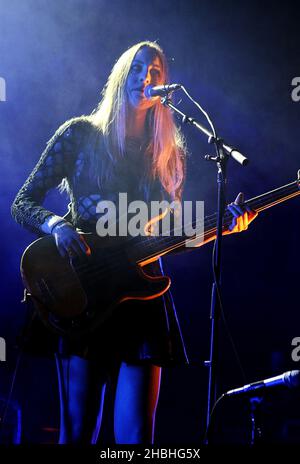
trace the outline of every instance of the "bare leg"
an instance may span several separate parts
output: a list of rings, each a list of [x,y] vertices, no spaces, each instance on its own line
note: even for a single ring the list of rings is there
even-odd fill
[[[120,369],[116,391],[114,417],[114,427],[116,443],[121,444],[152,444],[154,435],[155,415],[159,395],[161,372],[161,368],[152,364],[144,365],[130,365],[122,363]]]
[[[56,361],[58,376],[60,400],[60,433],[59,444],[72,443],[96,443],[97,438],[100,431],[106,385],[107,379],[100,367],[90,361],[85,360],[77,356],[63,357],[56,355]]]

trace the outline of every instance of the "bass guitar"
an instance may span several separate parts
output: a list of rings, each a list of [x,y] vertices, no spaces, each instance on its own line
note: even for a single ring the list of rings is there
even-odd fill
[[[79,338],[100,326],[112,313],[116,306],[129,299],[137,299],[144,300],[156,298],[164,294],[171,285],[170,277],[164,275],[154,276],[147,274],[143,268],[149,263],[170,252],[190,250],[187,246],[189,240],[195,240],[195,237],[163,236],[115,237],[100,237],[95,234],[84,233],[84,238],[92,251],[90,256],[79,258],[62,258],[57,249],[53,236],[47,236],[37,239],[26,248],[21,259],[21,276],[27,292],[44,323],[59,334],[72,338]],[[292,198],[300,194],[300,171],[298,171],[298,180],[248,200],[244,203],[259,212]],[[216,213],[204,218],[203,231],[203,240],[207,241],[216,235]],[[224,216],[224,231],[232,221],[232,214],[227,209]]]

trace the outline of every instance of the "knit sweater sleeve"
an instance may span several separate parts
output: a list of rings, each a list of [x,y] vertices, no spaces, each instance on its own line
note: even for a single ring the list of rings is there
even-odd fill
[[[68,178],[73,171],[76,159],[78,140],[78,133],[77,124],[71,121],[67,121],[57,130],[53,136],[47,143],[46,147],[37,164],[17,194],[15,199],[11,207],[11,213],[16,222],[31,231],[40,234],[42,225],[47,218],[55,214],[42,206],[48,191],[58,186],[64,178]]]

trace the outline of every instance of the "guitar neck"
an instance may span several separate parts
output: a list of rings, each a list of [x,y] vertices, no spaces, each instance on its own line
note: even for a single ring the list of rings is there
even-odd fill
[[[155,260],[161,256],[175,251],[184,250],[190,250],[192,245],[187,245],[195,242],[196,236],[174,236],[174,230],[170,230],[169,236],[156,236],[158,237],[148,236],[143,238],[135,252],[136,261],[141,264],[145,264]],[[280,203],[288,200],[300,194],[300,179],[248,200],[244,203],[258,212],[261,212]],[[202,241],[207,241],[216,235],[217,218],[217,214],[215,213],[206,217],[202,223],[193,222],[191,225],[194,230],[203,230]],[[226,210],[224,215],[223,224],[223,229],[227,228],[231,222],[233,217],[229,210]]]
[[[244,203],[250,206],[250,207],[258,212],[260,212],[266,209],[274,206],[280,203],[288,200],[300,194],[300,181],[298,180],[261,195],[253,198]]]

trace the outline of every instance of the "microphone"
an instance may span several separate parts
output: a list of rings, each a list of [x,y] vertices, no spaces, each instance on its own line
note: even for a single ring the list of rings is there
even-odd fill
[[[145,97],[149,99],[157,96],[164,97],[170,93],[181,88],[183,86],[180,84],[164,84],[166,85],[161,85],[155,86],[149,85],[145,87],[144,92]]]
[[[291,370],[293,371],[288,371],[280,375],[263,380],[251,383],[241,387],[231,390],[227,391],[223,396],[232,396],[242,394],[251,394],[269,388],[284,386],[291,388],[296,388],[300,387],[300,370]]]

